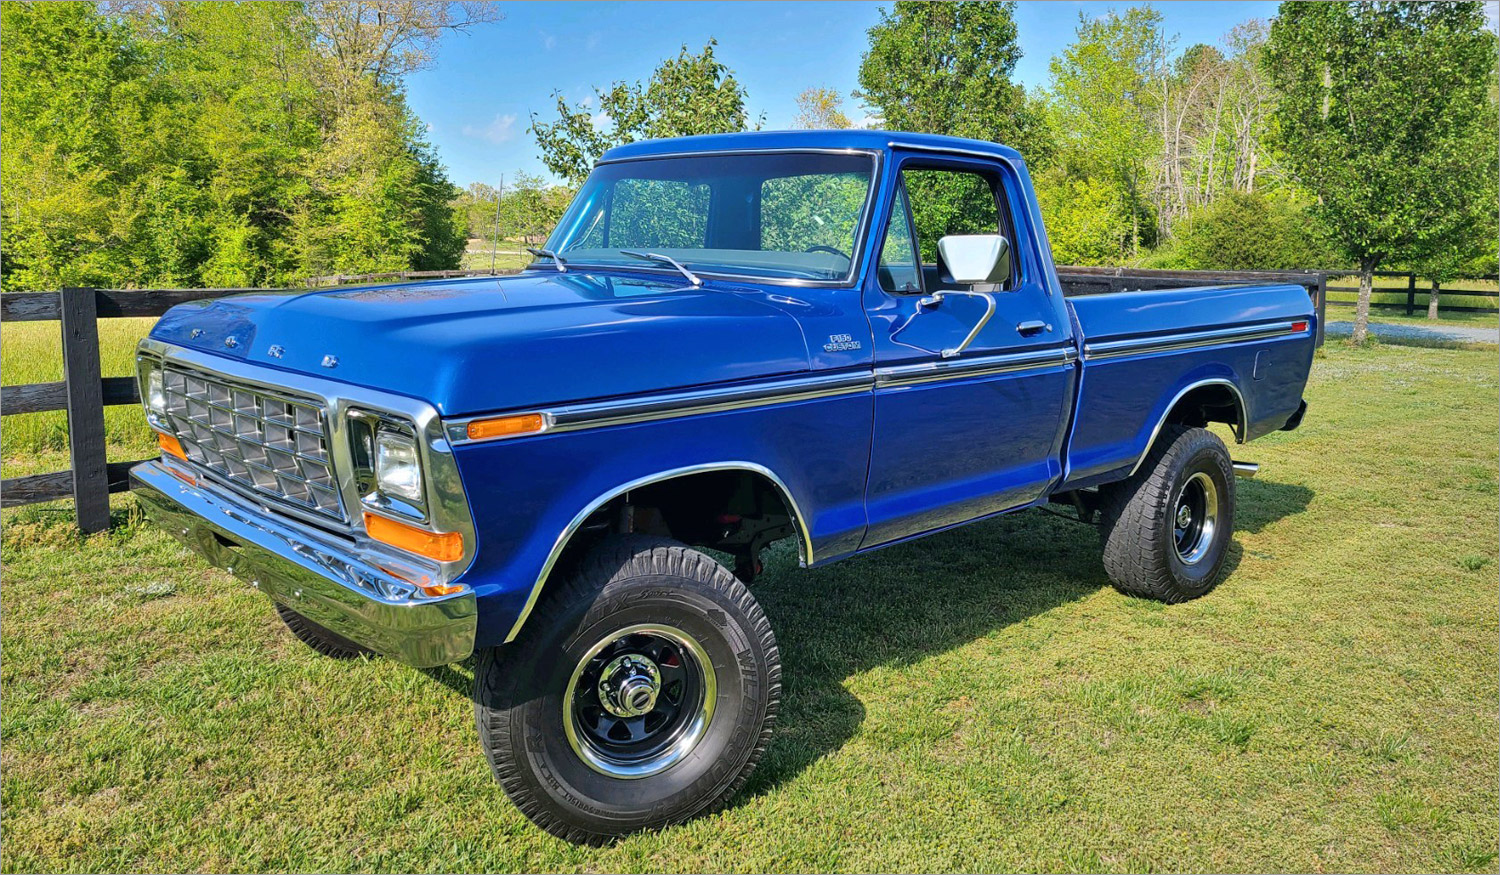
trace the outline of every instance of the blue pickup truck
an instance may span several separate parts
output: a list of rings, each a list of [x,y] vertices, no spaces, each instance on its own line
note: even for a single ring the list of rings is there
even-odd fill
[[[741,133],[635,143],[606,152],[534,262],[514,276],[238,296],[174,307],[139,347],[139,389],[162,456],[133,470],[133,488],[154,520],[206,559],[267,593],[292,633],[328,657],[378,654],[423,668],[475,658],[474,700],[481,745],[502,788],[541,828],[586,843],[685,820],[725,802],[744,782],[768,744],[781,689],[777,640],[751,592],[767,545],[790,538],[804,566],[815,566],[1009,512],[1057,502],[1099,528],[1106,574],[1123,593],[1174,602],[1205,595],[1217,584],[1233,532],[1236,475],[1253,475],[1205,425],[1223,422],[1240,443],[1301,422],[1318,314],[1299,285],[1218,286],[1068,297],[1059,281],[1025,162],[1015,150],[986,142],[881,131]]]

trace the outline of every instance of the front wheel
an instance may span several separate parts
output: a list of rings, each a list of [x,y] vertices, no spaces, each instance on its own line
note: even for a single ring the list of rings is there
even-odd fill
[[[1173,603],[1198,598],[1214,588],[1220,576],[1234,528],[1235,479],[1229,454],[1221,439],[1203,428],[1165,427],[1139,470],[1127,480],[1101,489],[1101,525],[1104,566],[1116,588],[1126,593]]]
[[[682,822],[723,804],[743,785],[768,743],[780,692],[779,656],[770,625],[744,584],[707,556],[671,540],[633,535],[610,538],[591,553],[571,578],[545,597],[514,644],[482,652],[475,671],[475,711],[480,740],[498,782],[526,816],[548,832],[574,842],[596,844],[633,832]]]

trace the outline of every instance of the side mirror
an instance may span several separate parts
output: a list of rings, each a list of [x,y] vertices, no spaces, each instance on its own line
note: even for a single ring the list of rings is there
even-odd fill
[[[1009,242],[1002,234],[983,235],[951,235],[942,237],[938,242],[938,249],[942,260],[955,282],[966,285],[986,284],[999,286],[1007,282],[1011,274],[1011,256]]]

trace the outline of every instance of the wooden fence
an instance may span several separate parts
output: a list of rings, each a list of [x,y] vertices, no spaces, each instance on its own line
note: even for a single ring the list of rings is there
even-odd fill
[[[1433,287],[1421,288],[1417,287],[1417,275],[1411,272],[1389,271],[1375,271],[1374,277],[1406,278],[1406,288],[1375,286],[1372,295],[1405,295],[1404,307],[1406,316],[1414,315],[1419,306],[1417,302],[1419,295],[1425,300],[1420,309],[1427,309],[1425,301],[1433,291]],[[1500,291],[1493,291],[1439,286],[1435,289],[1439,295],[1481,298],[1500,298]],[[1446,304],[1439,301],[1439,312],[1496,312],[1496,307],[1481,307]],[[1358,277],[1358,271],[1330,271],[1325,274],[1331,278]],[[1326,286],[1328,291],[1341,292],[1358,292],[1358,286]],[[1357,305],[1357,301],[1336,301],[1328,301],[1328,306],[1352,307]],[[1372,306],[1393,306],[1387,302],[1374,302]],[[1457,282],[1467,282],[1471,279],[1461,279]]]
[[[7,479],[0,483],[0,506],[6,507],[72,497],[75,502],[78,526],[87,533],[109,528],[108,494],[128,489],[128,469],[137,462],[109,463],[106,459],[104,407],[140,403],[135,377],[101,377],[97,319],[159,315],[178,303],[258,290],[250,289],[187,289],[127,291],[67,287],[60,292],[16,293],[0,295],[0,321],[60,321],[65,379],[61,382],[8,386],[0,390],[0,416],[58,410],[67,410],[71,470]]]

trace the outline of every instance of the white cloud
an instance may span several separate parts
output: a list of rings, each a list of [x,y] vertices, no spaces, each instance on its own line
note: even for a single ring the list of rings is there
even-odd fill
[[[538,33],[541,38],[541,41],[544,48],[549,51],[555,48],[557,44],[557,36],[539,29]]]
[[[1495,29],[1500,26],[1500,2],[1495,2],[1485,2],[1483,7],[1485,16],[1491,28]]]
[[[592,106],[594,98],[592,95],[587,95],[581,99],[579,105],[584,108],[589,108]]]
[[[463,134],[467,137],[481,139],[494,144],[500,144],[513,139],[516,135],[515,125],[517,121],[517,114],[498,114],[489,124],[482,127],[471,125],[464,125],[462,129]]]
[[[860,118],[852,120],[853,127],[859,129],[875,129],[880,128],[884,121],[882,116],[871,114],[866,114]]]
[[[607,112],[602,110],[591,116],[591,123],[595,131],[602,132],[608,128],[612,121]]]

